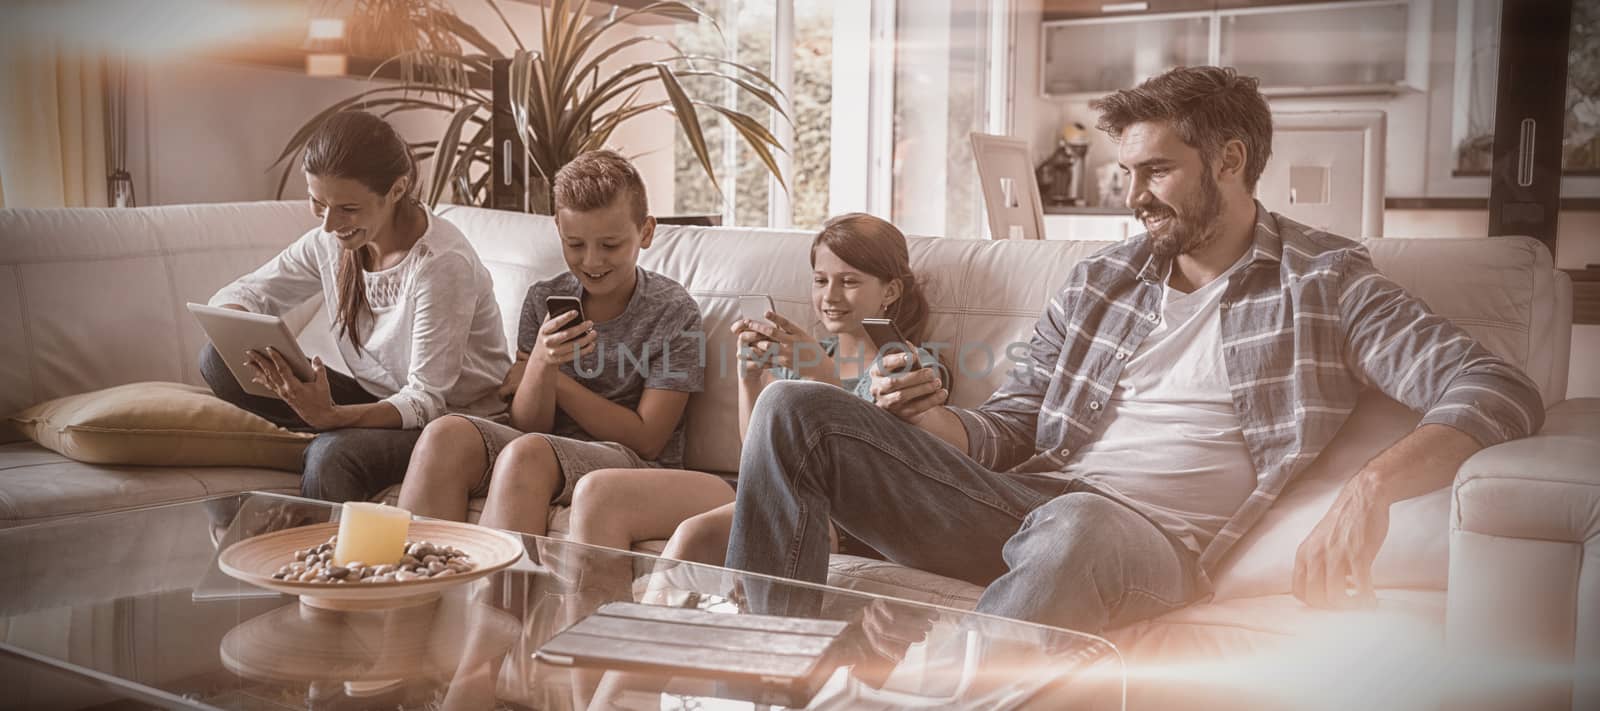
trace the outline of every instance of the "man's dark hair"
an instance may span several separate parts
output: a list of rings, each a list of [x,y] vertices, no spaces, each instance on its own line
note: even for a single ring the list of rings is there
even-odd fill
[[[1147,80],[1134,88],[1121,90],[1092,101],[1089,106],[1100,113],[1098,128],[1117,141],[1129,126],[1142,122],[1158,122],[1170,124],[1186,144],[1197,149],[1208,166],[1212,164],[1228,141],[1237,139],[1245,145],[1247,158],[1243,176],[1247,190],[1253,192],[1271,153],[1272,119],[1266,100],[1258,90],[1259,81],[1255,77],[1239,75],[1232,67],[1201,66],[1176,68]]]

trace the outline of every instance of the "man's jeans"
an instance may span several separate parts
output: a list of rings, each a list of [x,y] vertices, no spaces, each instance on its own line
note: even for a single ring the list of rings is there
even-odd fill
[[[318,433],[306,450],[300,492],[305,497],[337,502],[367,500],[389,486],[401,482],[406,472],[411,454],[423,430],[347,428]],[[200,374],[219,398],[285,428],[300,431],[311,431],[306,423],[284,402],[275,398],[257,396],[245,392],[214,347],[208,343],[200,350],[199,363]],[[330,392],[335,403],[341,405],[374,403],[379,399],[366,392],[351,376],[328,370]]]
[[[743,570],[820,583],[827,580],[828,519],[897,563],[986,586],[977,611],[1093,633],[1162,614],[1190,602],[1200,592],[1197,558],[1142,515],[1080,482],[1032,474],[991,472],[940,439],[834,386],[800,381],[779,381],[767,386],[754,408],[743,450],[728,565]],[[746,590],[754,612],[805,616],[819,611],[816,591],[751,581]]]

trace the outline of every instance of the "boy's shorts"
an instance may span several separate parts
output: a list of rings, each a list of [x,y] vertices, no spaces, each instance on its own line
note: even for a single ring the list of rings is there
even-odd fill
[[[584,441],[540,433],[525,433],[504,423],[469,415],[452,415],[467,420],[477,429],[482,438],[487,456],[487,464],[478,482],[469,492],[470,499],[488,495],[494,463],[500,454],[514,439],[525,436],[543,437],[553,450],[558,461],[562,481],[550,503],[570,506],[577,481],[589,472],[609,468],[654,468],[659,465],[644,460],[626,446],[613,442]]]

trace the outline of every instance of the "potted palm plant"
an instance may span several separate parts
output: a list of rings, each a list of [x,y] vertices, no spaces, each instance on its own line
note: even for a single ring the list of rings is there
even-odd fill
[[[626,122],[655,111],[672,114],[706,175],[717,186],[717,178],[699,120],[705,111],[726,119],[784,189],[788,190],[774,155],[783,148],[763,121],[721,103],[691,96],[681,81],[694,76],[729,83],[789,121],[782,91],[768,76],[746,65],[715,57],[686,54],[666,39],[638,34],[610,42],[608,32],[628,21],[649,17],[714,19],[693,5],[675,0],[653,1],[631,10],[593,14],[590,0],[553,0],[541,12],[539,48],[528,50],[494,0],[487,0],[517,46],[504,53],[477,30],[434,0],[371,0],[388,8],[408,2],[426,6],[426,12],[390,13],[412,19],[420,36],[428,38],[384,62],[408,65],[401,81],[365,90],[323,109],[295,132],[272,167],[281,167],[279,198],[309,136],[322,121],[340,110],[361,109],[387,116],[403,112],[435,112],[449,116],[438,139],[411,144],[416,159],[433,161],[421,198],[430,206],[445,200],[459,204],[488,205],[492,101],[489,90],[495,60],[510,60],[511,111],[533,167],[533,210],[548,214],[551,207],[550,182],[557,171],[579,153],[604,146],[615,130]],[[609,72],[602,66],[628,48],[653,42],[671,50],[666,57],[631,63]],[[640,96],[657,87],[666,98],[642,101]],[[428,71],[412,72],[409,66],[425,66]]]

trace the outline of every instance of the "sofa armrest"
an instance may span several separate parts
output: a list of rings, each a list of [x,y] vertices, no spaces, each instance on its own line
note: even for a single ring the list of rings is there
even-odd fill
[[[1462,690],[1474,708],[1600,708],[1600,653],[1600,398],[1569,399],[1549,409],[1545,426],[1538,435],[1484,449],[1467,461],[1458,473],[1453,489],[1446,638],[1455,657],[1471,665],[1462,671],[1491,668],[1521,670],[1510,675],[1480,675],[1472,678],[1493,687]]]

